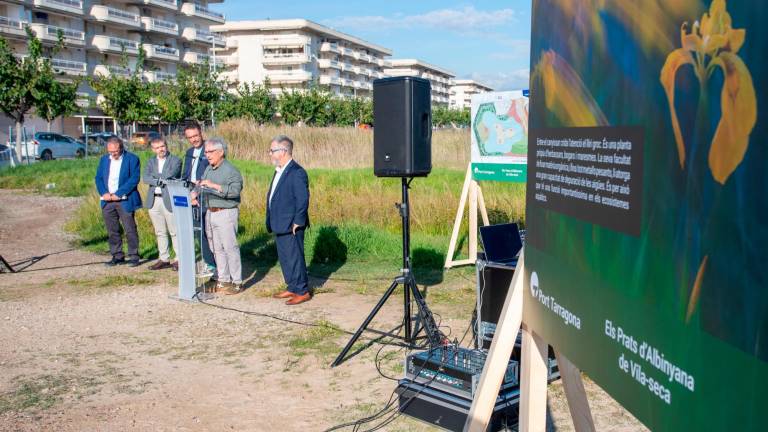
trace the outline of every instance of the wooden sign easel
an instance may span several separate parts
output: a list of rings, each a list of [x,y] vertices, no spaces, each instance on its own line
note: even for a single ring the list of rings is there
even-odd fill
[[[522,321],[524,280],[524,257],[522,251],[498,323],[476,393],[464,428],[465,432],[484,432],[487,428],[509,359],[519,330],[523,329],[520,378],[519,432],[542,431],[546,431],[546,404],[548,371],[547,364],[548,344]],[[596,431],[579,370],[564,356],[555,350],[556,357],[570,412],[576,431]]]
[[[454,266],[475,264],[477,258],[478,232],[478,222],[477,218],[478,206],[480,211],[484,225],[489,225],[489,221],[482,191],[479,184],[472,177],[471,164],[469,162],[457,211],[444,267],[447,269]],[[468,196],[469,198],[469,255],[467,259],[457,260],[453,259],[456,249],[461,224]]]

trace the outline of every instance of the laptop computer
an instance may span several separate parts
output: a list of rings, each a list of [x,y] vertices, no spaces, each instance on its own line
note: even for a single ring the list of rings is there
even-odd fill
[[[519,253],[523,245],[519,229],[516,223],[500,224],[479,227],[481,241],[483,246],[487,263],[499,266],[512,267],[516,266]]]

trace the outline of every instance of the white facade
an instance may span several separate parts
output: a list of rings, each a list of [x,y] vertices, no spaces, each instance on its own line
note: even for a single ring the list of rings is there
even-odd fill
[[[452,80],[456,75],[447,70],[416,59],[392,59],[387,61],[384,71],[386,76],[409,76],[425,78],[429,80],[431,85],[431,99],[433,105],[440,105],[447,106],[449,102],[449,91]]]
[[[234,84],[242,83],[261,84],[268,80],[272,92],[276,94],[284,90],[308,88],[313,82],[329,87],[331,92],[340,96],[370,97],[372,93],[372,80],[384,77],[384,57],[391,55],[391,50],[304,19],[233,21],[211,28],[227,37],[227,47],[217,52],[226,68],[222,76]]]
[[[450,88],[450,102],[449,107],[453,109],[467,109],[471,108],[471,98],[473,94],[484,93],[493,91],[493,89],[476,81],[468,79],[463,79],[461,80],[454,80]]]
[[[224,48],[225,42],[222,36],[212,36],[209,29],[211,25],[224,23],[224,15],[208,9],[208,3],[222,3],[223,0],[202,0],[188,1],[166,0],[20,0],[16,1],[0,1],[0,36],[5,37],[18,55],[26,54],[26,26],[33,31],[47,48],[56,43],[59,30],[64,34],[65,48],[52,57],[52,65],[56,71],[64,74],[64,79],[69,76],[88,76],[129,73],[120,67],[123,48],[127,54],[129,67],[134,67],[141,43],[146,53],[145,78],[150,81],[173,79],[180,63],[200,63],[209,56],[213,44]],[[94,96],[94,91],[84,83],[80,89],[83,96]]]

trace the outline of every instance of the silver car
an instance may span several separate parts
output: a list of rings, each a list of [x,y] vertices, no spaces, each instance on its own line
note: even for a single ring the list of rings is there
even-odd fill
[[[21,155],[25,158],[33,158],[46,161],[58,158],[83,158],[87,152],[84,144],[69,136],[51,132],[38,132],[34,134],[34,139],[22,144]]]

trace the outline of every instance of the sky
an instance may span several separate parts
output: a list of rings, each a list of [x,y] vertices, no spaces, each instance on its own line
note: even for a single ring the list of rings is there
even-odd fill
[[[393,58],[416,58],[451,71],[460,79],[467,78],[475,79],[497,90],[527,89],[529,70],[531,0],[486,0],[471,2],[447,0],[381,0],[377,1],[299,0],[277,1],[251,0],[225,0],[223,4],[212,4],[210,8],[225,13],[227,21],[243,20],[305,18],[393,50]]]

